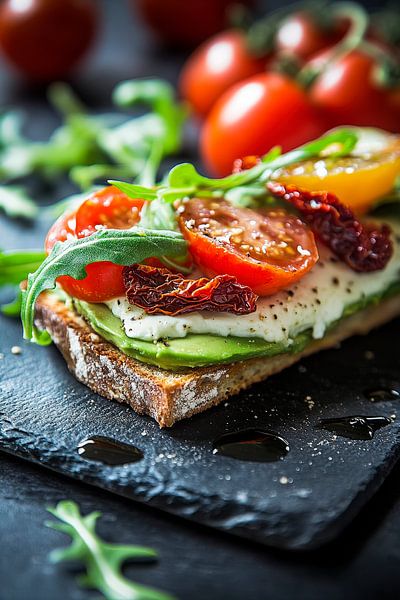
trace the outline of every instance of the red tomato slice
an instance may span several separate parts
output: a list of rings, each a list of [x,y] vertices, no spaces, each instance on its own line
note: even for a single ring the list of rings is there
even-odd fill
[[[75,216],[75,212],[69,211],[63,214],[57,219],[48,232],[45,241],[45,251],[49,254],[58,240],[62,242],[75,237],[75,227],[76,223]]]
[[[89,264],[86,267],[87,276],[81,280],[77,280],[69,276],[60,276],[57,281],[69,295],[78,299],[88,302],[104,302],[125,294],[125,288],[123,284],[122,273],[123,267],[107,261]]]
[[[92,194],[78,209],[76,213],[76,234],[78,238],[85,237],[101,229],[128,229],[138,222],[140,214],[144,201],[140,199],[133,199],[129,197],[114,186],[109,186]]]
[[[70,212],[63,215],[57,220],[48,233],[45,244],[46,252],[50,252],[56,241],[64,241],[74,237],[83,238],[102,228],[113,229],[128,229],[138,222],[140,214],[144,201],[140,199],[131,199],[112,185],[91,195],[78,209],[75,214]],[[57,280],[70,295],[79,299],[90,302],[103,302],[124,294],[125,291],[122,278],[123,267],[108,261],[103,261],[90,264],[86,266],[87,276],[81,280],[77,280],[69,276],[62,276]]]
[[[292,284],[306,274],[318,260],[318,252],[313,234],[305,224],[297,217],[280,208],[274,208],[259,212],[245,208],[237,208],[225,201],[216,201],[212,199],[194,199],[183,203],[179,219],[182,232],[189,243],[189,248],[194,260],[207,275],[226,274],[235,276],[239,282],[250,287],[259,295],[270,295]]]

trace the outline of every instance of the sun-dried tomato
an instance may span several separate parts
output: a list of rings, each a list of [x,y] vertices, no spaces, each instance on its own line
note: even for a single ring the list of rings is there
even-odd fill
[[[253,313],[256,309],[257,295],[248,287],[238,283],[235,277],[228,275],[220,275],[213,278],[186,279],[180,274],[171,272],[167,269],[140,264],[136,264],[123,269],[123,278],[127,298],[130,303],[140,307],[148,314],[162,314],[174,316],[180,314],[197,311],[204,311],[227,312],[239,315]]]
[[[317,237],[325,244],[343,261],[355,271],[364,272],[374,271],[383,269],[391,258],[393,251],[393,247],[390,237],[391,229],[386,225],[379,226],[372,224],[363,225],[355,216],[351,209],[341,203],[335,195],[328,192],[312,192],[300,189],[293,185],[284,185],[278,182],[269,182],[267,186],[270,193],[277,197],[282,198],[294,206],[301,214]]]

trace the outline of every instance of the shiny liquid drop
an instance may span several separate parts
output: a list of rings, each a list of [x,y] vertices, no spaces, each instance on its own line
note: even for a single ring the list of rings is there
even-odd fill
[[[390,418],[382,416],[350,416],[346,417],[324,419],[319,422],[318,427],[332,432],[340,436],[356,440],[371,440],[377,430],[392,423]]]
[[[111,466],[121,465],[140,461],[144,456],[143,452],[138,447],[106,437],[100,436],[94,436],[80,442],[77,448],[78,454],[84,459],[89,460],[98,461]]]
[[[364,394],[369,401],[376,402],[396,400],[400,400],[400,391],[390,387],[383,387],[381,388],[371,388],[364,391]]]
[[[245,461],[264,462],[273,462],[282,459],[289,451],[289,444],[285,439],[275,433],[254,428],[251,428],[236,432],[224,434],[215,440],[214,445],[214,454],[218,454],[236,459]]]

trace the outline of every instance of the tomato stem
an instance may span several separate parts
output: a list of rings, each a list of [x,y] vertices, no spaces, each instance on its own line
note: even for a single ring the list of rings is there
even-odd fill
[[[388,88],[394,88],[400,85],[400,64],[392,55],[388,50],[368,40],[363,40],[360,46],[360,48],[364,53],[369,55],[375,60],[376,64],[373,75],[375,81],[378,86]]]
[[[357,48],[362,44],[369,25],[369,18],[367,12],[359,5],[353,2],[342,1],[335,4],[331,7],[332,18],[338,21],[341,19],[346,19],[350,21],[350,26],[348,31],[345,35],[331,50],[321,65],[315,67],[315,64],[307,63],[300,71],[297,78],[300,84],[307,88],[329,67],[340,58]]]

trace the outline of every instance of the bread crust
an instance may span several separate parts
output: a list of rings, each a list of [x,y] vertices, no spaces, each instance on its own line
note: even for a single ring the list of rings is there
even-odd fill
[[[283,354],[268,358],[256,358],[229,364],[187,369],[177,372],[168,371],[133,359],[95,333],[88,323],[58,299],[55,295],[43,293],[37,302],[35,322],[38,327],[47,329],[56,345],[64,357],[68,367],[77,379],[102,396],[110,399],[129,404],[137,413],[151,415],[161,427],[169,427],[178,421],[203,411],[246,388],[292,365],[304,357],[324,349],[332,347],[352,335],[364,334],[400,314],[400,300],[398,296],[387,299],[376,306],[372,306],[343,320],[324,339],[312,341],[302,352],[294,354]]]

